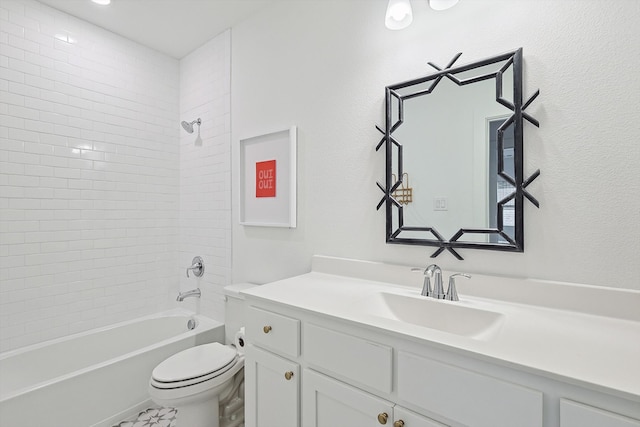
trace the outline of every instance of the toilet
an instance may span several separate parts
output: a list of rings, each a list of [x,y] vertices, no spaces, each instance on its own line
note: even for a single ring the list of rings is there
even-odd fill
[[[149,395],[156,404],[177,409],[176,427],[240,427],[244,425],[244,339],[237,338],[237,347],[231,344],[244,323],[243,303],[240,291],[256,285],[249,284],[236,284],[225,287],[225,344],[211,343],[196,346],[177,353],[160,363],[153,371],[149,383]]]

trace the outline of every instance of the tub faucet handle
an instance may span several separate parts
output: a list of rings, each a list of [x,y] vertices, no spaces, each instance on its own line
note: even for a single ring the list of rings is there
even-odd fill
[[[197,277],[201,277],[204,273],[204,268],[203,259],[199,256],[197,256],[193,258],[191,267],[186,268],[186,274],[189,279],[189,271],[193,271],[194,275]]]

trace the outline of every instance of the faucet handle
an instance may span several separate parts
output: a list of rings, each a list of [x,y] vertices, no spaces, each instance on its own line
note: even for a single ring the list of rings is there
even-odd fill
[[[186,268],[186,273],[188,279],[189,277],[189,270],[193,271],[195,276],[197,277],[201,277],[204,273],[204,266],[203,259],[199,256],[197,256],[193,258],[191,267]]]
[[[432,295],[433,291],[430,280],[430,276],[429,276],[425,274],[423,283],[423,287],[421,293],[422,296],[430,297]]]
[[[424,271],[424,279],[423,288],[421,294],[423,296],[432,297],[438,299],[444,299],[445,297],[442,282],[442,275],[441,268],[435,264],[430,264]],[[431,281],[432,277],[434,282],[432,288]]]
[[[449,279],[448,289],[446,294],[445,299],[451,301],[459,301],[459,299],[456,288],[455,283],[455,278],[456,276],[460,276],[464,277],[468,279],[472,277],[471,276],[467,274],[461,273],[458,273],[451,275]]]
[[[431,283],[431,279],[435,270],[440,268],[435,264],[431,264],[423,272],[424,276],[423,287],[421,294],[423,296],[432,297],[434,290]]]

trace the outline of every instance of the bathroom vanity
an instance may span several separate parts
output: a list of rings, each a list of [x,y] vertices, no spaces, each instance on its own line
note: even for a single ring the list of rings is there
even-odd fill
[[[422,271],[407,267],[315,256],[311,273],[246,290],[246,426],[251,427],[324,427],[347,426],[440,427],[444,426],[513,427],[640,427],[640,292],[551,282],[476,275],[457,284],[460,301],[444,301],[421,296]]]

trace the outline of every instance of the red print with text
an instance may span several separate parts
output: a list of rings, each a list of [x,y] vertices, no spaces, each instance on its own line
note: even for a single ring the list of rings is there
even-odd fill
[[[276,197],[276,160],[267,160],[269,161],[256,162],[256,197]]]

